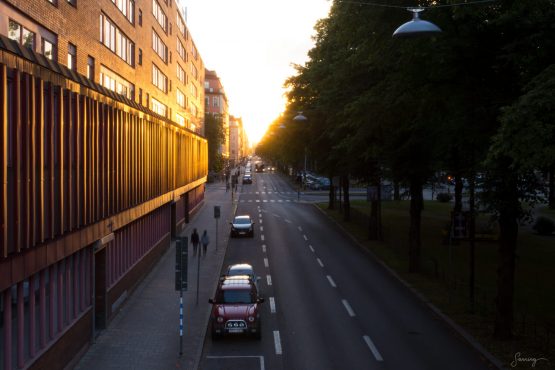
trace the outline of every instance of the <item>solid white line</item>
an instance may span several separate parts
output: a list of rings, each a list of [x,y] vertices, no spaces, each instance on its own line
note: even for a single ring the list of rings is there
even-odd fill
[[[317,258],[317,261],[322,268],[324,267],[324,265],[322,261],[321,262],[320,258]]]
[[[264,264],[267,269],[269,266],[268,258],[264,258]]]
[[[275,301],[274,297],[269,297],[270,307],[271,313],[275,314],[276,312],[276,308]]]
[[[265,276],[267,277],[267,285],[270,286],[272,285],[272,280],[270,275]]]
[[[355,317],[356,316],[353,310],[347,301],[348,300],[342,300],[342,302],[346,309],[348,313],[351,317]]]
[[[273,331],[275,345],[275,349],[276,355],[280,355],[282,354],[282,350],[280,336],[279,331]]]
[[[298,226],[298,230],[302,232],[303,231],[301,226]]]
[[[306,235],[305,235],[303,235],[303,236],[306,242],[308,239]]]
[[[266,245],[264,244],[263,243],[262,248],[263,253],[266,253]]]
[[[264,241],[265,239],[263,234],[261,234],[261,241]]]
[[[326,276],[330,284],[333,288],[336,288],[337,286],[334,281],[330,275],[328,275]]]
[[[312,245],[309,245],[310,250],[311,250],[314,254],[315,250]]]
[[[369,336],[366,335],[362,337],[372,352],[377,361],[383,361],[383,358],[377,348],[374,344]]]

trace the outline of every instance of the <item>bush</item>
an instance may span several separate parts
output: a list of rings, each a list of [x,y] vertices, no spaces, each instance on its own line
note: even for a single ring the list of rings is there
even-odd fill
[[[438,193],[436,198],[439,202],[444,203],[448,202],[452,200],[452,198],[451,194],[447,193]]]
[[[552,220],[546,217],[540,216],[536,221],[534,225],[533,226],[533,230],[534,230],[541,235],[551,235],[555,230],[555,222]]]

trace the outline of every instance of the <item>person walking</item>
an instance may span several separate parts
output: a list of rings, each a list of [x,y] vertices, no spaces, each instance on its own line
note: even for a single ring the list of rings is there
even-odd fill
[[[193,244],[193,248],[194,256],[196,256],[199,243],[199,236],[195,227],[193,230],[193,232],[191,235],[191,244]]]
[[[203,234],[201,238],[201,242],[203,249],[204,256],[206,256],[207,251],[207,247],[209,243],[209,237],[207,233],[207,230],[204,230]]]

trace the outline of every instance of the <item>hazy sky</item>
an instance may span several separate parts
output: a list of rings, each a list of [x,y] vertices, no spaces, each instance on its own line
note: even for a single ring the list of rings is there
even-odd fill
[[[215,70],[222,81],[228,100],[231,114],[242,117],[251,143],[259,140],[269,124],[284,110],[285,104],[283,84],[286,78],[295,74],[292,63],[303,64],[307,59],[307,53],[313,45],[314,26],[317,20],[327,16],[332,1],[324,0],[183,0],[187,10],[187,25],[208,70]]]

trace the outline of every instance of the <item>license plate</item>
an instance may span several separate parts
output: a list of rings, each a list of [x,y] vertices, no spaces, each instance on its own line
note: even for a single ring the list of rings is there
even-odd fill
[[[231,333],[243,333],[243,329],[229,329],[228,332]]]

